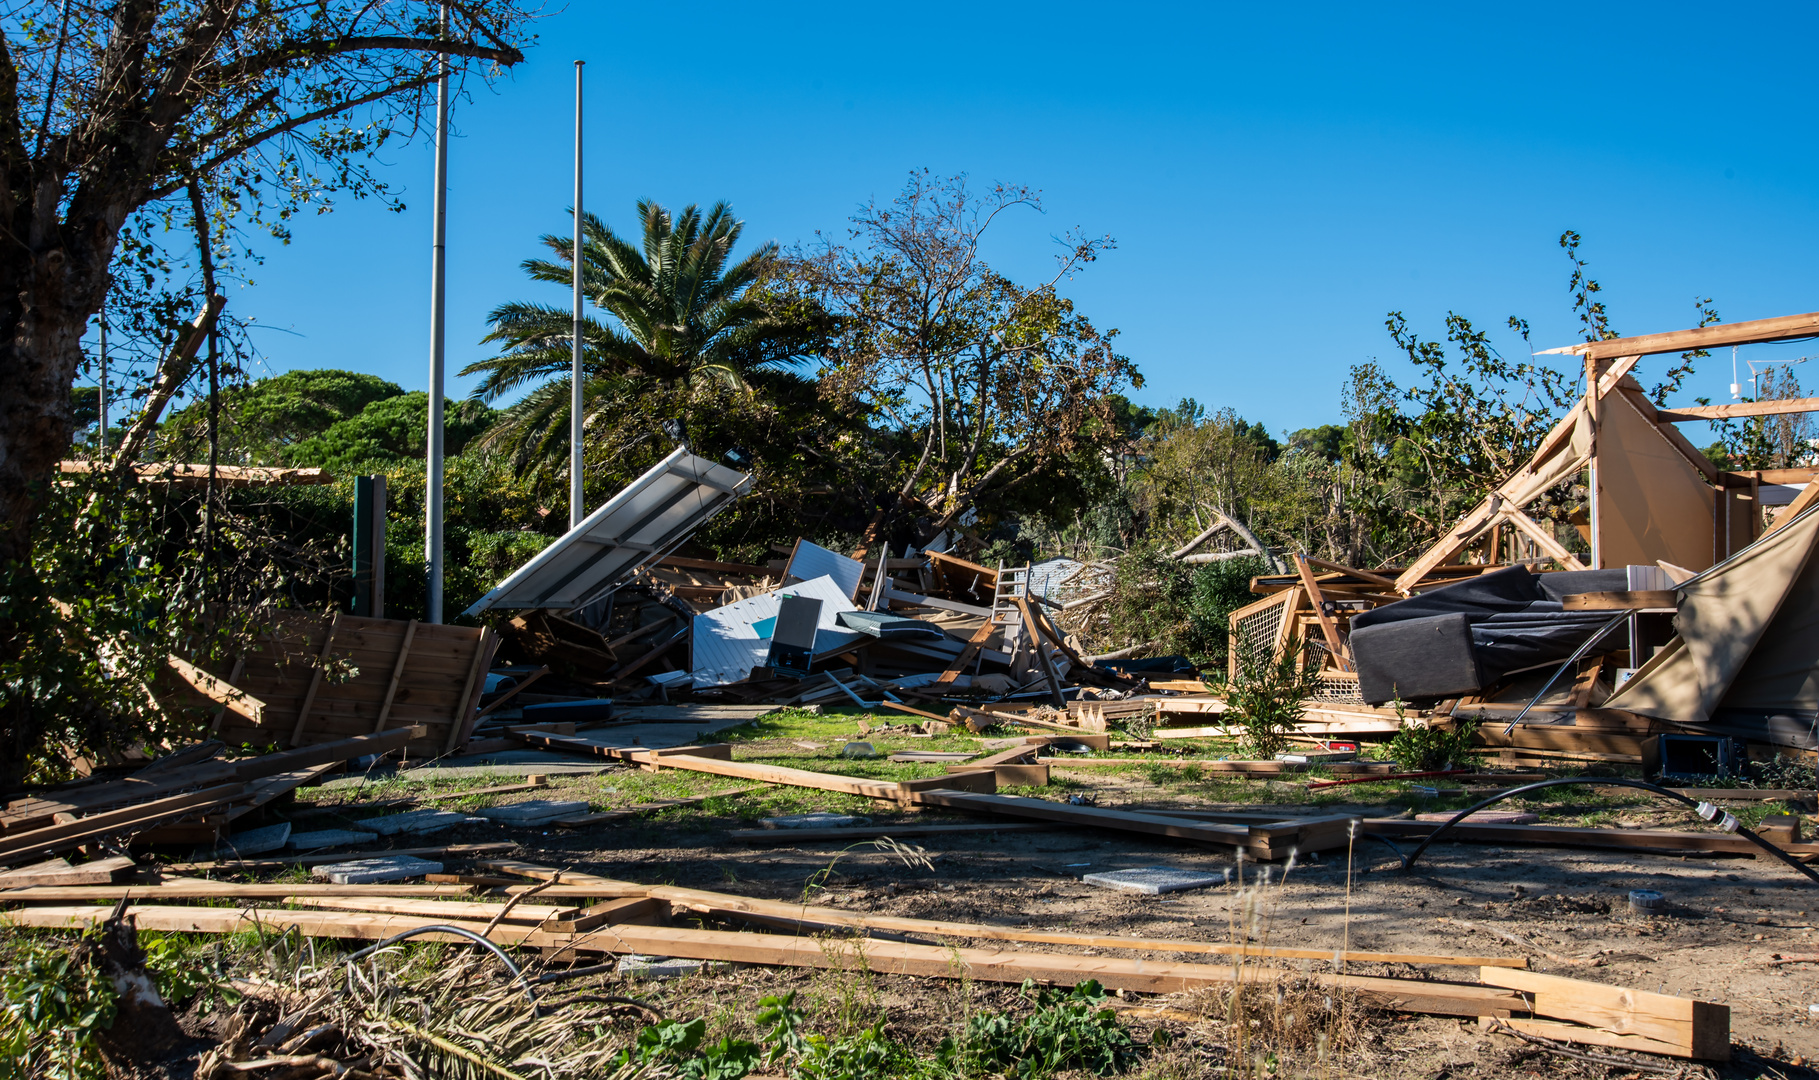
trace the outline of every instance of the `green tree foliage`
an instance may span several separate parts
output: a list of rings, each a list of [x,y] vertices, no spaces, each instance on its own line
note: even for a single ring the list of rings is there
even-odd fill
[[[219,438],[223,461],[238,464],[263,465],[322,464],[294,460],[292,449],[359,415],[370,406],[405,394],[397,384],[372,375],[339,369],[297,370],[223,390],[219,396]],[[159,455],[166,460],[197,460],[205,451],[210,410],[206,399],[196,400],[170,415],[158,434]]]
[[[290,446],[284,456],[288,465],[322,467],[337,471],[346,471],[369,465],[425,459],[428,424],[428,395],[421,391],[378,399],[319,433]],[[478,401],[445,402],[444,421],[444,446],[446,454],[457,455],[496,420],[496,413]]]
[[[1146,542],[1117,562],[1113,597],[1108,601],[1109,641],[1125,644],[1154,642],[1145,653],[1186,656],[1204,667],[1223,669],[1227,659],[1229,617],[1231,612],[1257,598],[1250,592],[1250,580],[1270,569],[1260,558],[1243,557],[1202,564],[1188,564],[1169,557],[1167,552]]]

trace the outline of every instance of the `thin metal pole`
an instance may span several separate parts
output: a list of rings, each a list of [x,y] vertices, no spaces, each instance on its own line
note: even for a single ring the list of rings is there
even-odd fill
[[[584,250],[583,219],[583,69],[585,62],[577,59],[574,63],[575,75],[574,188],[573,205],[574,225],[572,279],[572,330],[570,496],[571,505],[570,528],[580,525],[585,516],[583,488],[583,254]]]
[[[99,345],[100,372],[99,377],[99,408],[97,438],[97,460],[105,454],[107,442],[107,432],[110,418],[109,411],[109,377],[107,347],[108,322],[104,298],[100,314]]]
[[[433,216],[430,376],[429,380],[425,514],[425,553],[427,584],[427,622],[441,623],[443,615],[444,539],[444,399],[445,365],[446,199],[449,98],[449,66],[447,52],[438,53],[437,109],[435,142]],[[448,6],[441,5],[440,34],[446,40],[448,32]]]

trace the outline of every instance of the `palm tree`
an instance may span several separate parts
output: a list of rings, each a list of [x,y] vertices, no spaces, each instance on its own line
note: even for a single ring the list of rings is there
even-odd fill
[[[653,202],[641,200],[636,204],[643,231],[642,249],[617,235],[594,214],[583,218],[582,288],[592,307],[610,316],[610,322],[587,314],[583,320],[584,424],[589,445],[607,453],[589,455],[597,463],[620,462],[627,441],[645,441],[642,434],[615,429],[680,413],[726,395],[749,396],[748,375],[785,376],[820,353],[813,319],[774,310],[754,290],[778,257],[777,244],[768,242],[734,263],[730,257],[744,227],[724,201],[703,213],[693,204],[676,214]],[[473,397],[490,402],[531,387],[479,441],[485,447],[509,450],[521,470],[546,473],[545,481],[565,472],[569,437],[572,313],[567,306],[512,301],[493,310],[485,342],[504,345],[499,356],[470,365],[461,373],[483,375]],[[573,245],[567,236],[542,237],[554,258],[525,260],[523,267],[532,279],[570,287]]]

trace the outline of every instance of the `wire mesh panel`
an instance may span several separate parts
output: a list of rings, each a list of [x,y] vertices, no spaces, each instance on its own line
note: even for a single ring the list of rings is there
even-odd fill
[[[1239,659],[1244,656],[1273,657],[1280,639],[1286,614],[1295,594],[1292,590],[1267,597],[1237,610],[1230,615],[1230,646],[1228,652],[1228,676],[1237,678]]]

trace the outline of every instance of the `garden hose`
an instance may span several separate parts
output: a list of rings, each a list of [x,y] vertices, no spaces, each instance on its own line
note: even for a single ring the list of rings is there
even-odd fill
[[[1497,794],[1459,812],[1424,839],[1405,860],[1404,870],[1409,869],[1430,844],[1472,814],[1514,796],[1553,787],[1572,785],[1600,785],[1633,787],[1675,801],[1691,809],[1704,820],[1718,824],[1727,832],[1739,834],[1798,871],[1814,883],[1819,885],[1819,873],[1777,846],[1745,827],[1730,813],[1710,803],[1696,801],[1671,790],[1647,782],[1623,778],[1562,778],[1533,783]]]

